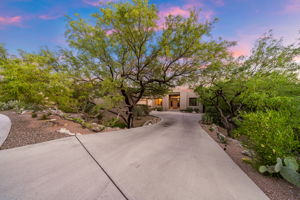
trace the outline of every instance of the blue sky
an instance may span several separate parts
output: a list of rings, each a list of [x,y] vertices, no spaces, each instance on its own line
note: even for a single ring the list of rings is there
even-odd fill
[[[206,19],[219,18],[219,21],[215,25],[213,32],[214,37],[221,37],[225,39],[238,42],[238,45],[232,49],[235,55],[243,55],[248,54],[256,38],[272,28],[276,37],[283,37],[285,41],[292,42],[299,38],[300,24],[300,0],[172,0],[150,0],[150,3],[156,4],[160,12],[160,16],[164,16],[169,13],[174,14],[180,14],[185,16],[190,8],[202,8],[201,18]],[[40,47],[47,46],[53,49],[59,46],[66,47],[64,36],[64,32],[66,28],[65,15],[71,15],[78,13],[85,17],[87,17],[98,10],[97,4],[106,0],[0,0],[0,40],[10,52],[16,53],[18,48],[28,51],[37,51]]]

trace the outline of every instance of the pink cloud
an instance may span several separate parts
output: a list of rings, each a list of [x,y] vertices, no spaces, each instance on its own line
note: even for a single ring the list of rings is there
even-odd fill
[[[62,17],[62,15],[40,15],[39,18],[43,20],[52,20]]]
[[[185,2],[187,3],[179,7],[178,5],[174,6],[166,4],[160,6],[159,12],[158,14],[160,19],[158,20],[158,24],[159,28],[157,29],[162,29],[164,24],[165,20],[164,18],[170,15],[175,15],[173,16],[179,15],[185,18],[189,17],[190,11],[196,8],[200,8],[205,6],[199,1],[195,0],[189,0]],[[214,12],[211,10],[202,10],[200,13],[200,19],[203,19],[208,20],[213,18]]]
[[[114,1],[115,0],[83,0],[84,3],[92,6],[96,6],[95,7],[100,5],[103,4]]]
[[[300,12],[300,0],[287,0],[286,3],[283,8],[282,12],[283,14],[298,13]]]
[[[188,17],[189,15],[189,10],[181,8],[182,7],[177,6],[174,6],[170,7],[163,9],[159,12],[159,16],[162,17],[167,17],[169,15],[180,15],[184,17]]]
[[[21,21],[22,21],[22,17],[21,16],[7,17],[1,17],[0,15],[0,25],[20,25]]]

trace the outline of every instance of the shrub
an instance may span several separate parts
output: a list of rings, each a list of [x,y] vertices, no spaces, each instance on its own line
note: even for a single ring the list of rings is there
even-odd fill
[[[150,111],[149,107],[150,106],[146,105],[139,104],[140,105],[136,105],[134,108],[133,113],[135,117],[144,116],[149,115]]]
[[[295,155],[297,150],[299,147],[299,139],[297,135],[294,131],[294,127],[290,124],[290,114],[287,112],[282,112],[270,110],[266,112],[261,112],[261,111],[253,113],[242,114],[243,121],[237,121],[239,128],[233,132],[238,136],[243,135],[247,137],[243,142],[245,146],[255,152],[254,159],[255,164],[264,165],[273,165],[277,157],[281,158]]]
[[[203,124],[208,124],[208,125],[213,123],[213,119],[209,113],[205,113],[204,115],[203,113],[202,119],[203,120],[201,120]]]
[[[156,107],[156,111],[163,111],[163,107]]]
[[[193,108],[189,107],[187,107],[186,112],[192,113],[194,110]]]
[[[114,127],[125,128],[127,127],[125,123],[118,118],[113,118],[109,120],[104,122],[104,125],[108,127]]]
[[[46,120],[50,119],[48,114],[44,114],[38,119],[41,120]]]
[[[197,113],[201,112],[200,111],[200,109],[198,108],[194,108],[194,111]]]
[[[31,114],[32,118],[37,118],[38,117],[37,113],[34,112]]]
[[[24,107],[24,106],[20,101],[14,100],[10,100],[12,101],[5,102],[1,102],[0,105],[0,110],[4,111],[7,110],[15,109],[18,110]]]

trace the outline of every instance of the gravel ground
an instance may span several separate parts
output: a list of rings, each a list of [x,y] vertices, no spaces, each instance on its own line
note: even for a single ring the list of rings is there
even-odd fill
[[[0,148],[0,150],[5,149],[13,148],[27,145],[32,144],[44,142],[65,137],[69,137],[70,135],[60,133],[56,132],[63,127],[73,133],[88,134],[96,133],[88,129],[84,128],[79,124],[71,121],[62,119],[58,116],[50,116],[50,120],[51,119],[55,121],[44,120],[40,120],[37,118],[32,118],[30,112],[23,114],[18,114],[12,111],[2,111],[0,113],[6,115],[11,119],[12,123],[12,127],[10,132],[6,140]],[[138,119],[134,120],[135,127],[142,126],[146,121],[151,120],[156,122],[160,120],[153,116],[146,116]],[[112,131],[119,130],[119,128],[108,128],[104,131]]]
[[[12,123],[11,130],[6,140],[0,148],[0,150],[5,149],[13,148],[47,141],[61,138],[70,136],[69,135],[56,132],[61,128],[65,128],[69,130],[74,133],[82,133],[80,134],[93,133],[86,129],[81,128],[79,124],[65,120],[60,119],[58,116],[51,116],[51,119],[57,119],[53,122],[44,120],[40,120],[36,118],[32,118],[30,113],[22,114],[17,114],[12,111],[4,111],[0,113],[6,115],[11,119]]]
[[[241,153],[244,149],[236,142],[230,140],[226,148],[226,152],[232,159],[261,189],[271,200],[300,200],[300,189],[292,185],[283,179],[269,176],[264,176],[256,171],[251,165],[246,163],[241,160],[248,157]],[[201,124],[202,128],[217,142],[219,141],[217,136],[216,131],[210,131],[209,128],[211,126]],[[219,131],[225,135],[226,131],[219,127]],[[225,148],[225,144],[217,143],[223,148]]]

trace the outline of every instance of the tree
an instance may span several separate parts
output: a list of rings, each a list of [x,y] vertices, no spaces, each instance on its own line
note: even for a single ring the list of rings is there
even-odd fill
[[[290,88],[298,88],[297,83],[298,81],[295,74],[299,68],[299,63],[295,63],[295,58],[300,55],[300,47],[297,43],[289,45],[284,45],[282,39],[278,40],[274,39],[271,31],[259,39],[256,43],[249,58],[242,58],[234,59],[229,55],[222,63],[210,65],[203,69],[200,78],[200,82],[199,86],[196,90],[200,96],[200,99],[204,105],[211,108],[211,111],[216,113],[217,118],[221,121],[222,125],[230,132],[236,127],[235,118],[240,118],[241,111],[256,111],[261,109],[274,108],[274,105],[279,106],[289,102],[287,96],[295,95],[299,95],[299,91],[295,90],[293,95]]]
[[[65,51],[65,60],[72,72],[76,71],[78,77],[84,82],[88,82],[95,86],[97,89],[93,91],[94,97],[100,96],[110,104],[112,102],[116,106],[118,101],[122,100],[121,107],[125,105],[125,112],[116,112],[110,105],[104,108],[116,114],[122,118],[130,129],[133,125],[133,110],[140,99],[146,95],[163,94],[171,87],[182,84],[187,81],[193,79],[200,67],[208,63],[213,57],[211,50],[214,50],[217,54],[227,48],[229,43],[204,40],[204,37],[209,35],[213,22],[200,23],[199,20],[198,12],[194,10],[190,11],[190,16],[186,18],[170,15],[166,17],[163,25],[158,25],[158,10],[154,5],[148,4],[148,0],[133,0],[132,4],[128,2],[122,3],[112,3],[100,8],[100,12],[93,14],[94,19],[94,23],[89,23],[78,16],[76,19],[69,18],[69,27],[66,33],[67,39],[70,47],[77,52]],[[218,48],[213,48],[218,45]]]
[[[11,100],[17,100],[25,104],[27,104],[45,107],[50,106],[55,106],[66,107],[70,102],[71,91],[69,86],[70,82],[65,74],[56,70],[60,68],[53,53],[48,50],[42,50],[37,54],[20,51],[20,55],[17,57],[8,55],[4,48],[0,48],[0,102],[7,102]]]

